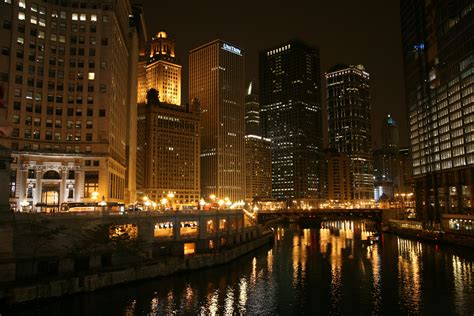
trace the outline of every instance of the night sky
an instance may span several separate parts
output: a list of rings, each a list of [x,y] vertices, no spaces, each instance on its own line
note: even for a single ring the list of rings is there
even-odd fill
[[[280,0],[270,1],[262,0],[218,1],[140,0],[144,8],[148,37],[163,29],[176,41],[176,54],[183,67],[182,96],[185,103],[188,98],[188,54],[189,50],[217,38],[230,42],[245,50],[246,80],[258,79],[258,51],[273,47],[293,38],[299,38],[320,49],[323,98],[323,108],[325,108],[325,88],[324,73],[336,63],[353,64],[363,64],[371,76],[372,135],[374,147],[380,147],[381,122],[389,112],[399,124],[400,144],[405,147],[408,143],[408,129],[404,96],[399,7],[399,0],[382,1],[378,0],[328,0],[298,1]]]

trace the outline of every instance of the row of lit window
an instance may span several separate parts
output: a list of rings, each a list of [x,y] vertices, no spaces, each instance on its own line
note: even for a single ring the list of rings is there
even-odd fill
[[[32,91],[28,91],[25,96],[27,100],[33,100],[33,95],[35,101],[42,101],[42,93],[35,93],[34,95]],[[57,94],[55,98],[53,94],[48,94],[47,98],[47,102],[52,103],[54,102],[59,103],[63,103],[63,96]],[[83,95],[77,95],[74,101],[74,96],[70,95],[68,97],[68,104],[83,104]],[[21,88],[14,88],[14,96],[21,99],[22,93]],[[87,96],[87,104],[93,104],[94,102],[93,96]],[[106,93],[105,85],[101,85],[101,93]],[[82,92],[82,86],[78,86],[77,92]]]
[[[61,152],[63,149],[64,151],[72,153],[72,152],[79,153],[81,152],[81,146],[65,146],[46,144],[42,144],[40,147],[40,144],[36,143],[30,144],[32,143],[23,143],[23,147],[21,148],[17,142],[12,142],[11,145],[12,150],[25,150],[23,151],[32,150],[41,150],[48,151]],[[84,148],[86,153],[88,153],[92,152],[92,147],[90,146],[85,146]]]
[[[46,114],[51,115],[55,114],[55,115],[59,116],[63,114],[63,111],[62,107],[58,106],[57,106],[55,110],[52,106],[48,106],[47,109]],[[82,109],[80,108],[76,108],[74,112],[74,108],[68,108],[67,111],[68,112],[64,111],[66,114],[67,112],[67,116],[82,116]],[[34,108],[34,112],[37,113],[41,114],[42,112],[42,106],[37,104]],[[25,107],[26,112],[33,112],[33,105],[31,104],[26,104],[26,109]],[[16,101],[14,103],[14,110],[21,110],[21,103]],[[99,112],[99,117],[105,117],[105,109],[100,109]],[[87,116],[93,116],[93,109],[88,108],[86,114],[87,112]]]
[[[34,121],[34,126],[41,126],[41,118],[35,117],[34,119],[30,116],[26,116],[25,119],[24,124],[27,126],[31,126]],[[66,123],[66,127],[69,129],[75,128],[80,129],[82,128],[82,121],[78,120],[75,121],[69,120]],[[14,114],[12,117],[12,123],[17,124],[21,123],[20,122],[20,115]],[[58,128],[62,128],[62,120],[55,120],[55,122],[54,127]],[[93,123],[91,120],[87,120],[86,123],[86,128],[88,129],[92,129],[93,127]],[[51,119],[47,119],[46,122],[45,126],[48,127],[53,127],[53,120]]]
[[[35,130],[25,129],[23,134],[25,139],[29,139],[33,138],[38,140],[41,139],[41,133],[39,130]],[[67,133],[65,139],[67,141],[81,141],[81,133],[77,133],[74,135],[71,133]],[[53,140],[53,132],[49,131],[47,131],[46,130],[44,139],[47,140]],[[59,132],[55,132],[54,135],[54,140],[57,141],[61,141],[61,133]],[[85,136],[85,140],[88,141],[92,141],[93,139],[93,134],[91,133],[86,133]],[[19,137],[19,130],[18,128],[14,128],[12,133],[12,137]]]

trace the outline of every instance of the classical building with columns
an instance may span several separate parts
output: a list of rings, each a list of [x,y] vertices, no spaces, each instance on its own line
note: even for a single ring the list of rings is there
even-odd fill
[[[80,1],[50,1],[21,0],[0,2],[0,19],[3,26],[0,30],[0,46],[3,52],[0,56],[0,85],[2,114],[8,130],[6,147],[10,149],[12,158],[10,177],[10,208],[18,210],[57,211],[63,202],[90,202],[103,199],[108,202],[122,202],[133,199],[135,188],[135,162],[135,149],[136,123],[138,48],[137,17],[129,0],[108,1],[88,0]],[[127,164],[134,168],[127,169]]]

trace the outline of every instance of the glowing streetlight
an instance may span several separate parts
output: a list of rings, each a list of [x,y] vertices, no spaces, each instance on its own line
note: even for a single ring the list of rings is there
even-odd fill
[[[157,203],[156,202],[152,202],[153,209],[155,212],[157,205]]]
[[[166,203],[167,205],[168,201],[166,198],[162,198],[164,199],[161,199],[161,203],[163,207],[164,210],[166,207]]]
[[[95,191],[91,193],[91,197],[94,202],[94,211],[95,213],[96,209],[97,202],[96,202],[98,198],[99,193],[96,191]]]
[[[103,195],[102,200],[97,204],[102,207],[102,211],[104,211],[105,207],[107,204],[107,202],[105,200],[105,195],[104,197]]]
[[[24,200],[20,203],[21,208],[22,206],[22,212],[24,208],[29,207],[30,204],[29,203],[26,199]]]
[[[148,199],[146,202],[145,200],[144,206],[145,204],[145,209],[147,212],[149,205],[150,207],[151,203]]]
[[[201,199],[199,203],[201,209],[203,209],[206,203],[204,200],[205,199]]]
[[[214,194],[212,194],[208,197],[213,201],[216,199],[216,195]]]
[[[218,201],[219,207],[220,209],[224,204],[224,199],[223,201],[222,199]]]

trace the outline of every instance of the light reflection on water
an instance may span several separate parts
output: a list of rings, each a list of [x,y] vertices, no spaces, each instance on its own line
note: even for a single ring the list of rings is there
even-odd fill
[[[369,238],[376,232],[373,223],[362,221],[327,221],[313,227],[302,228],[297,225],[282,226],[275,229],[275,241],[273,247],[256,251],[227,265],[124,286],[81,296],[72,297],[39,307],[41,314],[56,315],[76,315],[69,306],[78,306],[77,315],[89,314],[118,315],[230,315],[345,314],[453,314],[472,314],[474,310],[474,284],[472,254],[454,254],[450,248],[408,240],[390,235],[382,235],[380,242],[372,243]],[[33,309],[19,315],[28,315],[39,310]]]

